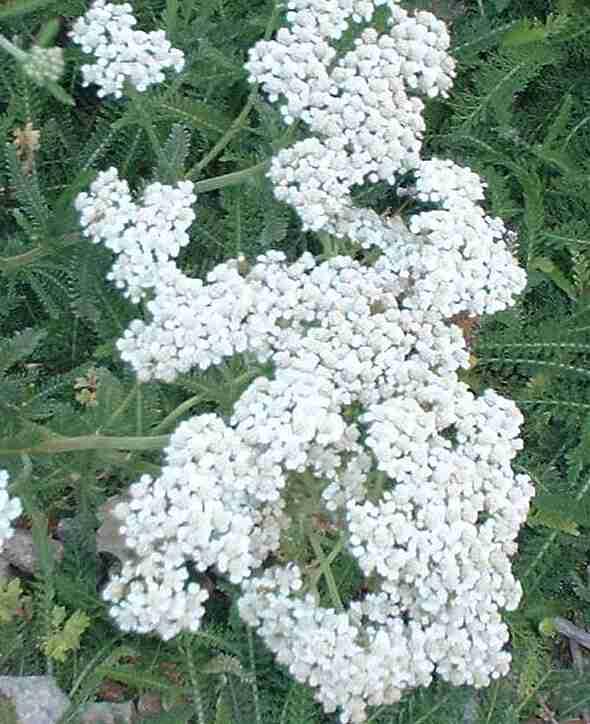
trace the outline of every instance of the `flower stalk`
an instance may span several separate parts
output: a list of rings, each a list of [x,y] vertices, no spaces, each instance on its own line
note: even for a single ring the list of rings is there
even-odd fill
[[[73,437],[50,437],[36,445],[11,448],[0,448],[0,456],[12,456],[25,454],[32,455],[45,455],[79,451],[100,450],[116,450],[137,451],[162,449],[167,445],[170,439],[168,435],[148,436],[125,436],[121,437],[100,435],[86,435]]]

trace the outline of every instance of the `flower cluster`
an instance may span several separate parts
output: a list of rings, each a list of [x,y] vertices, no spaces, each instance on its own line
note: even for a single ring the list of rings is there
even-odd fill
[[[247,66],[251,81],[260,83],[272,101],[282,97],[287,101],[281,109],[287,124],[299,119],[306,123],[314,136],[282,151],[274,158],[270,174],[277,197],[297,208],[306,229],[329,231],[337,236],[351,236],[360,210],[354,207],[350,194],[351,188],[366,181],[395,183],[398,172],[415,168],[420,160],[421,137],[425,127],[422,113],[424,105],[417,92],[433,97],[439,94],[446,95],[454,74],[454,63],[447,53],[449,38],[445,25],[428,12],[418,12],[414,17],[387,0],[361,3],[316,1],[289,2],[291,29],[281,28],[273,41],[260,41],[251,50]],[[381,36],[371,27],[362,32],[353,49],[336,60],[336,52],[329,41],[339,38],[350,21],[371,20],[376,4],[390,6],[392,31]]]
[[[489,390],[477,398],[459,378],[470,359],[461,330],[451,319],[460,312],[473,315],[508,307],[526,283],[509,251],[505,226],[482,211],[484,187],[477,175],[446,160],[420,160],[423,103],[416,95],[447,94],[453,74],[445,26],[427,12],[410,16],[388,0],[291,0],[287,17],[291,27],[253,48],[247,69],[274,101],[283,96],[285,122],[301,118],[315,135],[276,155],[270,174],[277,196],[294,206],[306,227],[345,238],[378,252],[376,262],[337,255],[319,262],[307,252],[294,262],[278,251],[219,263],[203,280],[188,278],[174,263],[193,218],[191,184],[148,185],[139,204],[113,168],[103,173],[76,203],[86,235],[118,254],[111,278],[135,301],[144,298],[149,320],[132,322],[117,347],[142,380],[173,381],[179,374],[220,364],[237,354],[272,366],[272,377],[259,376],[241,393],[227,419],[207,413],[183,422],[172,435],[160,477],[143,476],[117,510],[132,557],[104,590],[120,627],[169,637],[200,626],[208,593],[198,576],[211,567],[241,587],[240,612],[297,680],[310,684],[327,712],[339,709],[342,722],[365,722],[369,706],[394,703],[409,689],[428,685],[436,675],[454,684],[485,685],[508,670],[507,631],[500,611],[517,607],[522,589],[511,573],[510,560],[534,490],[528,478],[512,471],[511,462],[522,445],[518,432],[523,419],[514,404]],[[366,579],[367,588],[347,605],[322,606],[315,588],[295,561],[280,564],[290,527],[301,522],[286,501],[301,500],[325,517]],[[398,180],[407,171],[405,194],[430,210],[418,210],[406,221],[354,206],[350,190],[358,183]],[[391,30],[382,36],[365,29],[353,49],[338,60],[331,44],[354,22],[369,21],[380,4],[391,9]],[[314,540],[314,522],[302,522]]]
[[[189,241],[187,230],[196,216],[191,207],[196,201],[191,181],[179,182],[175,188],[154,182],[145,188],[139,205],[133,202],[127,182],[119,179],[117,170],[113,168],[99,174],[92,186],[90,194],[80,193],[75,202],[85,234],[95,243],[102,242],[119,256],[108,277],[136,303],[150,289],[158,285],[157,272],[169,273],[176,268],[170,262]]]
[[[130,500],[114,510],[124,524],[121,531],[135,557],[126,562],[120,574],[112,578],[104,593],[106,599],[113,602],[112,614],[123,630],[155,631],[166,640],[184,630],[198,630],[204,610],[202,604],[208,597],[208,592],[193,581],[189,583],[188,561],[192,561],[199,572],[214,565],[234,583],[239,583],[249,576],[254,568],[260,566],[270,551],[276,549],[283,523],[282,503],[277,492],[286,483],[279,467],[256,459],[253,448],[245,445],[240,435],[215,415],[202,415],[182,423],[173,435],[166,452],[167,462],[162,476],[155,481],[147,474],[130,488]]]
[[[328,712],[340,706],[342,721],[365,721],[367,705],[394,703],[406,689],[430,684],[434,673],[453,684],[483,686],[508,671],[510,656],[503,649],[509,635],[498,609],[515,609],[521,597],[520,585],[511,574],[509,557],[516,551],[516,535],[525,519],[533,489],[526,475],[513,476],[509,463],[522,444],[518,436],[521,417],[514,404],[489,390],[478,400],[452,375],[444,376],[444,390],[433,388],[412,394],[390,396],[385,402],[369,405],[359,421],[367,427],[366,446],[373,452],[373,465],[395,483],[375,503],[367,498],[368,487],[356,480],[354,489],[342,484],[341,508],[345,510],[348,547],[368,580],[380,580],[380,590],[352,603],[345,612],[320,607],[311,595],[300,596],[299,572],[291,566],[275,567],[243,584],[244,593],[239,604],[242,618],[258,628],[260,635],[296,679],[318,687],[318,697]]]
[[[27,54],[27,58],[23,64],[23,71],[36,82],[41,84],[47,80],[55,82],[61,78],[64,70],[63,49],[58,47],[44,48],[37,46],[32,46]]]
[[[20,501],[17,497],[10,497],[7,490],[9,477],[7,470],[0,470],[0,552],[2,549],[3,543],[13,536],[12,522],[22,514],[22,505]]]
[[[444,24],[428,12],[420,11],[411,17],[391,0],[359,3],[301,0],[289,3],[291,30],[281,29],[274,40],[258,42],[251,50],[247,67],[251,81],[260,83],[271,99],[285,98],[282,110],[286,123],[301,119],[314,135],[276,154],[269,173],[277,198],[296,208],[305,228],[383,249],[398,274],[415,282],[411,304],[420,309],[432,308],[446,315],[492,313],[510,306],[525,284],[524,272],[518,267],[506,244],[509,234],[500,219],[487,217],[478,203],[484,196],[478,176],[448,161],[420,160],[421,141],[424,128],[422,96],[446,95],[452,83],[455,65],[447,53],[449,37]],[[414,214],[408,229],[399,219],[381,218],[372,211],[355,206],[350,193],[354,185],[384,181],[394,186],[401,172],[411,172],[419,179],[413,194],[416,200],[438,202],[438,210]],[[371,27],[362,32],[353,49],[336,60],[336,52],[329,41],[340,36],[351,20],[370,20],[376,5],[389,6],[391,31],[380,36]]]
[[[421,162],[415,172],[417,183],[413,191],[417,200],[436,204],[438,208],[413,215],[409,223],[411,237],[397,247],[390,245],[385,252],[391,265],[402,277],[414,279],[412,295],[408,303],[420,309],[432,308],[449,317],[463,312],[472,315],[496,312],[511,306],[515,295],[522,291],[526,283],[525,273],[517,264],[509,249],[511,236],[500,219],[487,216],[478,202],[484,198],[484,187],[477,175],[448,161],[433,159]]]
[[[129,3],[113,4],[104,0],[96,0],[88,12],[76,21],[70,34],[73,41],[80,46],[85,53],[93,55],[97,61],[93,64],[86,64],[81,67],[85,87],[93,83],[99,87],[97,95],[103,97],[112,94],[117,98],[123,96],[123,83],[127,80],[139,91],[145,91],[149,86],[162,82],[165,76],[163,71],[171,67],[179,73],[184,67],[184,56],[181,50],[172,48],[163,31],[153,31],[149,33],[133,29],[137,22],[132,13],[132,7]]]

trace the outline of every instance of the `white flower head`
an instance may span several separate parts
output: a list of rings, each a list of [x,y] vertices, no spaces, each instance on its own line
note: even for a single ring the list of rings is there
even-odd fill
[[[8,492],[8,486],[9,476],[7,470],[0,470],[0,552],[5,541],[12,537],[13,532],[12,522],[22,514],[23,510],[21,502],[18,497],[11,497]]]
[[[98,97],[112,95],[116,98],[122,97],[124,81],[129,81],[140,93],[165,79],[164,71],[173,68],[177,73],[183,69],[185,60],[183,52],[172,47],[162,30],[147,33],[134,29],[137,21],[132,12],[132,7],[129,3],[115,4],[102,0],[95,0],[90,9],[74,23],[70,36],[75,43],[81,46],[84,52],[94,56],[95,62],[81,66],[85,86],[93,84],[98,86]]]
[[[349,239],[365,247],[377,246],[384,251],[384,259],[399,276],[416,281],[407,303],[419,309],[432,308],[444,315],[493,313],[510,306],[526,284],[525,275],[509,251],[510,235],[500,220],[487,217],[479,204],[483,199],[483,186],[477,175],[446,160],[420,158],[424,126],[422,97],[447,96],[455,73],[454,62],[448,54],[450,40],[445,25],[429,12],[417,11],[412,17],[392,0],[362,3],[301,1],[290,3],[289,28],[280,30],[274,40],[258,42],[251,50],[247,66],[251,81],[260,83],[271,100],[284,99],[281,109],[286,122],[304,121],[312,135],[275,155],[269,173],[278,199],[291,205],[301,218],[303,228]],[[415,173],[418,184],[407,194],[419,201],[434,203],[440,207],[437,211],[415,213],[408,226],[398,217],[388,219],[353,204],[351,192],[355,186],[382,181],[394,186],[401,172]],[[372,27],[362,31],[353,49],[337,60],[331,42],[339,37],[351,21],[370,20],[377,5],[387,5],[391,12],[389,32],[379,35]]]
[[[101,173],[89,191],[75,201],[86,235],[110,248],[117,257],[111,277],[134,301],[146,297],[147,319],[132,322],[117,347],[142,380],[174,381],[182,373],[218,366],[238,355],[272,368],[270,376],[259,375],[242,391],[226,419],[208,412],[183,421],[171,437],[160,477],[143,476],[131,489],[131,500],[118,509],[126,541],[135,556],[104,591],[120,627],[169,637],[201,626],[207,594],[197,577],[211,567],[241,588],[239,611],[296,679],[311,685],[327,713],[338,710],[342,723],[366,721],[368,707],[397,702],[406,691],[430,684],[435,675],[455,685],[483,686],[509,670],[508,631],[500,612],[517,607],[522,589],[511,573],[510,560],[534,490],[527,476],[514,474],[510,464],[519,450],[522,417],[514,404],[489,390],[477,398],[459,378],[470,359],[461,330],[452,320],[457,313],[479,314],[509,307],[526,280],[507,248],[508,235],[501,221],[487,216],[481,206],[485,186],[471,170],[442,159],[421,159],[424,98],[448,94],[454,73],[446,27],[428,12],[408,13],[389,0],[288,0],[288,27],[252,48],[246,69],[273,102],[281,98],[285,123],[301,120],[312,135],[275,155],[270,172],[276,196],[296,209],[305,228],[350,240],[376,253],[372,262],[341,255],[318,261],[308,252],[291,262],[283,252],[269,251],[248,263],[241,257],[216,265],[203,280],[187,277],[175,264],[193,218],[193,185],[150,185],[138,201],[114,169]],[[339,609],[320,606],[295,560],[272,566],[281,558],[283,537],[302,513],[288,508],[298,484],[313,489],[313,500],[375,589]],[[418,209],[409,219],[383,217],[353,203],[352,187],[366,183],[396,183],[405,172],[413,185],[405,191]],[[353,23],[369,21],[380,4],[391,10],[388,33],[362,30],[352,50],[338,58],[333,44]]]
[[[133,201],[127,182],[120,179],[114,167],[98,174],[89,191],[79,194],[75,203],[85,235],[95,243],[102,243],[119,255],[108,278],[114,282],[132,301],[137,302],[150,290],[157,286],[160,278],[168,279],[177,274],[175,266],[170,263],[189,242],[187,231],[196,216],[191,207],[196,200],[191,181],[181,181],[174,186],[152,183],[146,187],[138,204]]]
[[[64,69],[63,49],[59,47],[44,48],[39,46],[33,45],[28,52],[27,58],[23,64],[23,71],[36,82],[40,84],[47,80],[57,82],[62,76]]]

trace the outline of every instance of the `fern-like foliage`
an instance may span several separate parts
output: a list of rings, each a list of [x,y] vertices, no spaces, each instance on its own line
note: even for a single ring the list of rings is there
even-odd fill
[[[72,202],[99,171],[115,165],[137,195],[150,180],[172,183],[188,178],[197,183],[196,221],[179,262],[186,273],[200,277],[223,258],[281,248],[292,258],[316,244],[300,227],[292,212],[274,199],[270,183],[262,172],[237,185],[207,185],[202,182],[267,162],[279,148],[304,136],[304,129],[283,127],[279,112],[250,88],[243,65],[249,46],[281,24],[285,9],[268,0],[142,0],[133,4],[141,29],[162,28],[190,60],[183,72],[165,84],[125,100],[97,99],[94,88],[81,88],[79,69],[87,57],[66,36],[75,18],[89,8],[88,0],[11,0],[0,5],[2,31],[28,47],[48,21],[59,16],[58,42],[67,54],[63,88],[77,100],[74,107],[65,106],[33,83],[4,55],[0,91],[0,468],[6,467],[23,502],[41,564],[18,591],[0,586],[0,673],[44,673],[49,666],[73,702],[63,722],[78,722],[84,704],[99,696],[103,681],[119,682],[129,700],[147,691],[158,692],[166,706],[162,714],[145,721],[210,724],[335,724],[338,716],[324,713],[309,689],[296,683],[238,618],[233,587],[205,573],[212,593],[203,630],[167,643],[114,630],[100,592],[115,561],[95,547],[99,506],[145,472],[158,474],[165,437],[184,416],[210,410],[226,416],[244,387],[263,370],[247,357],[206,373],[185,375],[173,385],[140,385],[120,362],[114,344],[131,320],[143,316],[143,306],[130,304],[105,280],[113,257],[81,236]],[[543,700],[558,721],[576,717],[587,703],[588,677],[574,671],[556,643],[539,632],[539,624],[551,616],[577,614],[590,626],[587,566],[590,559],[590,207],[590,77],[590,13],[582,0],[510,0],[407,2],[448,19],[459,69],[453,98],[428,104],[428,152],[469,164],[487,179],[489,211],[507,220],[520,239],[513,252],[527,269],[529,284],[517,308],[479,322],[469,380],[477,390],[490,386],[517,400],[526,415],[525,448],[517,463],[536,481],[537,493],[514,566],[524,588],[523,606],[509,618],[514,666],[511,675],[480,692],[437,683],[373,714],[372,724],[516,724],[546,714],[540,707]],[[381,213],[399,206],[395,193],[379,184],[353,192]],[[358,568],[345,554],[334,559],[333,576],[345,594],[358,590]],[[154,439],[154,448],[89,447],[89,439]],[[293,525],[279,556],[305,558],[305,542]],[[335,549],[328,531],[318,539],[326,557]],[[64,558],[54,557],[50,537],[61,535]],[[79,625],[63,637],[68,621],[81,622],[91,622],[78,639]],[[322,581],[316,593],[327,601]],[[54,454],[50,445],[69,443]],[[55,611],[65,618],[56,628]]]

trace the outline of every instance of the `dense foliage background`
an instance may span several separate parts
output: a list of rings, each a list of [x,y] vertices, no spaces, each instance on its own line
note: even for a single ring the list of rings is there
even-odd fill
[[[146,691],[157,692],[173,709],[144,721],[250,724],[323,724],[337,720],[322,713],[307,689],[295,684],[240,622],[232,605],[232,587],[211,575],[212,605],[204,631],[166,644],[154,638],[120,634],[112,625],[99,593],[118,552],[96,538],[103,503],[145,472],[157,473],[165,437],[184,414],[228,409],[255,372],[240,361],[206,374],[188,374],[173,385],[139,384],[119,359],[114,344],[130,320],[142,313],[105,280],[112,255],[82,238],[72,201],[100,170],[115,165],[136,191],[152,180],[171,182],[184,177],[195,181],[198,195],[191,245],[182,253],[181,266],[198,276],[226,257],[280,248],[291,257],[319,249],[313,235],[303,234],[291,209],[275,201],[264,172],[273,152],[305,134],[304,128],[285,128],[276,109],[248,84],[243,66],[249,46],[281,25],[284,13],[269,0],[136,0],[133,7],[142,29],[162,28],[188,59],[184,72],[150,91],[121,101],[101,100],[80,82],[81,51],[68,40],[67,31],[90,4],[78,0],[0,3],[0,32],[27,48],[51,19],[59,18],[57,43],[65,48],[66,72],[61,85],[76,103],[70,106],[34,84],[8,55],[3,55],[0,90],[0,468],[7,468],[26,507],[20,526],[31,527],[39,558],[36,572],[16,586],[0,582],[0,674],[53,673],[74,702],[64,721],[75,722],[81,703],[117,691],[128,700]],[[470,165],[488,181],[488,208],[518,232],[517,254],[530,279],[518,306],[488,319],[462,320],[474,361],[466,377],[477,391],[490,386],[518,402],[526,416],[525,449],[517,464],[535,480],[537,493],[514,566],[526,592],[520,609],[509,617],[514,662],[511,675],[481,692],[436,685],[374,715],[374,724],[504,723],[575,720],[590,703],[590,677],[573,664],[567,641],[557,636],[550,621],[558,614],[590,629],[590,364],[590,44],[590,12],[584,0],[426,0],[406,6],[430,9],[449,23],[459,71],[452,98],[428,105],[426,153]],[[379,186],[362,195],[379,211],[396,205],[389,189]],[[48,539],[58,531],[65,543],[63,560],[54,556]],[[343,565],[334,569],[343,587],[355,575]]]

